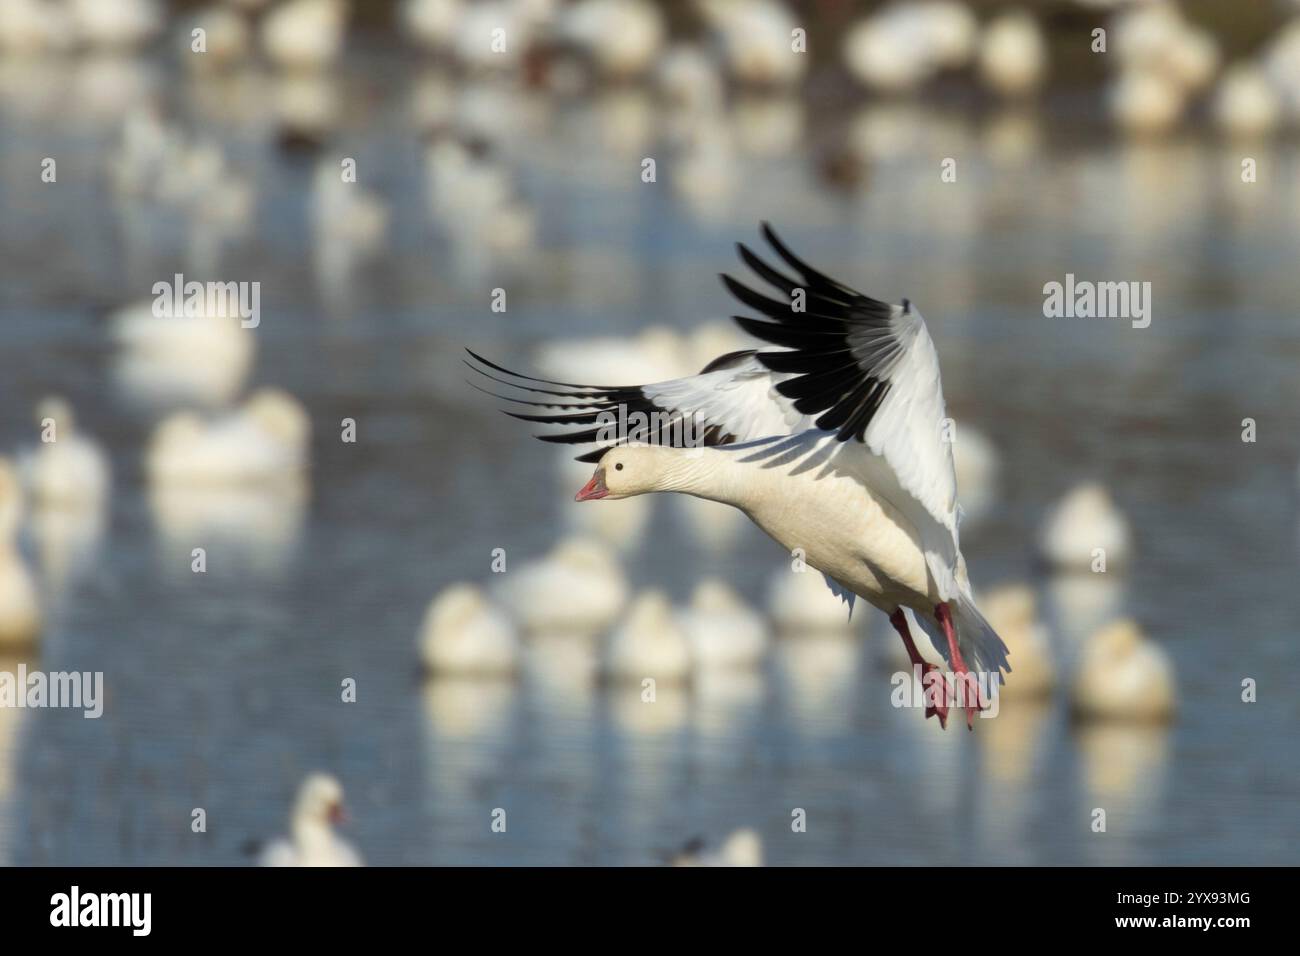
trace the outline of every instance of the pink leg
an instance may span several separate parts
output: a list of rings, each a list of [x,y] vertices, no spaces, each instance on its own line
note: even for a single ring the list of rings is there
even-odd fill
[[[984,709],[985,705],[981,697],[978,682],[962,658],[947,602],[936,605],[935,614],[948,640],[952,669],[956,676],[956,682],[962,692],[963,706],[967,716],[968,729],[973,729],[973,721],[976,711]]]
[[[946,720],[948,715],[947,698],[947,683],[941,671],[936,665],[926,662],[920,655],[912,639],[902,608],[897,608],[890,616],[890,621],[901,637],[913,666],[920,666],[922,670],[922,687],[924,692],[930,671],[938,672],[936,679],[940,688],[939,693],[940,701],[932,706],[927,703],[925,710],[925,718],[937,716],[941,727],[946,729]]]

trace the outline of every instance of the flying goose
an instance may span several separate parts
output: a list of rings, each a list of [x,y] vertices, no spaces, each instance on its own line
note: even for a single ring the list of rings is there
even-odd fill
[[[524,421],[578,427],[539,436],[543,441],[599,445],[578,460],[597,463],[593,478],[575,495],[578,502],[671,491],[733,505],[800,560],[823,574],[831,590],[852,608],[857,595],[887,614],[925,687],[925,715],[945,726],[950,699],[965,707],[968,727],[984,704],[976,674],[992,689],[1009,669],[1006,647],[975,606],[958,539],[959,514],[952,451],[945,434],[945,413],[937,355],[920,312],[906,299],[897,306],[874,300],[821,273],[793,254],[766,223],[762,234],[795,278],[774,268],[741,244],[740,258],[780,296],[771,299],[725,274],[721,278],[734,297],[766,318],[733,317],[745,331],[775,348],[746,349],[717,357],[698,375],[639,386],[597,386],[551,381],[515,373],[468,350],[476,373],[529,394],[530,398],[497,397],[547,410],[540,414],[506,413]],[[918,653],[903,610],[908,608],[956,677],[953,685]]]

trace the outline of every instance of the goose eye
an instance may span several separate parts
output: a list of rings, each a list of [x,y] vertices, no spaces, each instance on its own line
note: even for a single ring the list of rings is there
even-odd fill
[[[623,470],[624,465],[620,462],[621,463],[616,463],[615,468],[616,471],[620,471]]]

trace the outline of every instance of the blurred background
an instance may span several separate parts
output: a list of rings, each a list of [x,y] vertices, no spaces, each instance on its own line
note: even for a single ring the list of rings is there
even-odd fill
[[[0,862],[12,864],[246,864],[252,844],[287,831],[298,784],[318,768],[343,782],[353,820],[341,831],[370,864],[651,864],[749,829],[769,864],[1272,864],[1286,862],[1299,831],[1296,668],[1297,240],[1300,227],[1300,3],[872,2],[455,0],[163,3],[152,0],[1,0],[0,29],[0,666],[104,672],[104,717],[68,710],[0,709]],[[1014,650],[999,717],[946,730],[891,702],[899,643],[882,616],[861,603],[850,624],[820,582],[733,512],[676,497],[576,506],[571,497],[590,474],[465,384],[464,346],[533,375],[625,385],[687,374],[742,343],[717,272],[742,273],[732,243],[756,243],[763,219],[812,264],[875,297],[916,302],[936,341],[955,430],[965,552],[988,613]],[[1077,278],[1152,283],[1152,322],[1044,317],[1043,286]],[[228,314],[153,315],[153,285],[175,277],[260,283],[260,324],[249,330]],[[642,702],[644,673],[658,674],[655,703]]]

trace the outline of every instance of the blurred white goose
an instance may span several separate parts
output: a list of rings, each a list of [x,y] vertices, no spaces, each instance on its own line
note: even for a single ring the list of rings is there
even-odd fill
[[[24,485],[36,507],[99,510],[107,501],[110,484],[110,472],[106,455],[97,443],[78,432],[71,406],[61,398],[53,397],[42,400],[37,409],[37,419],[41,433],[41,444],[20,456],[19,467]]]
[[[35,644],[40,637],[42,626],[42,615],[35,585],[27,565],[18,548],[18,536],[23,514],[23,496],[16,471],[6,459],[0,459],[0,649],[25,649]]]
[[[800,25],[785,5],[777,0],[701,0],[699,5],[711,27],[729,75],[739,83],[763,87],[787,86],[797,83],[805,73],[808,55],[793,51],[793,31]]]
[[[357,182],[344,182],[342,166],[334,158],[320,161],[314,174],[311,211],[314,233],[319,242],[340,244],[358,253],[367,254],[378,252],[382,247],[387,234],[389,219],[389,208],[377,193]]]
[[[277,66],[288,69],[320,69],[328,66],[337,60],[342,50],[349,7],[347,0],[288,0],[267,13],[261,24],[261,42],[266,55]]]
[[[1123,619],[1109,625],[1088,639],[1082,649],[1071,691],[1071,702],[1074,715],[1081,719],[1147,721],[1162,721],[1171,718],[1176,708],[1176,692],[1173,666],[1167,654],[1159,647],[1148,640],[1133,620]]]
[[[482,376],[514,387],[527,396],[508,400],[548,411],[514,417],[569,429],[539,437],[551,442],[597,445],[582,457],[597,467],[575,498],[585,502],[663,492],[687,493],[740,509],[787,552],[822,572],[825,584],[851,608],[858,595],[887,614],[912,658],[923,669],[933,668],[916,650],[904,608],[913,610],[916,622],[956,674],[992,677],[1008,669],[1005,646],[978,610],[957,538],[958,504],[951,446],[944,438],[945,413],[937,354],[918,310],[907,300],[892,305],[866,296],[818,271],[792,253],[766,223],[762,233],[793,278],[740,245],[740,258],[768,285],[766,296],[724,274],[723,283],[738,300],[767,318],[735,317],[743,329],[775,347],[719,357],[701,373],[676,380],[608,388],[521,376],[470,352]],[[658,428],[609,431],[606,417],[628,409],[660,420]],[[925,710],[945,724],[948,703],[941,701]],[[972,699],[963,706],[970,726],[981,702]]]
[[[1263,68],[1247,63],[1234,65],[1226,72],[1216,89],[1212,103],[1212,114],[1219,128],[1233,135],[1248,136],[1269,133],[1276,129],[1282,118],[1282,99]]]
[[[849,608],[842,599],[831,592],[820,574],[812,568],[800,572],[787,565],[776,571],[771,577],[768,589],[768,603],[769,615],[778,631],[783,634],[798,635],[809,633],[828,635],[847,635],[853,632]]]
[[[692,665],[691,644],[675,617],[668,599],[662,592],[653,590],[642,593],[635,599],[621,622],[610,635],[603,659],[603,673],[610,679],[638,683],[647,678],[666,684],[682,682],[690,677]]]
[[[0,53],[28,55],[66,48],[74,39],[71,20],[67,9],[44,0],[7,0],[0,8]]]
[[[1115,504],[1104,486],[1094,482],[1078,485],[1064,496],[1050,511],[1040,532],[1039,545],[1041,554],[1048,563],[1063,570],[1089,571],[1102,569],[1100,562],[1104,557],[1104,570],[1110,571],[1123,566],[1130,557],[1131,535],[1128,521]],[[1097,554],[1097,548],[1105,554]]]
[[[725,96],[721,77],[714,61],[701,49],[693,45],[677,44],[668,49],[658,62],[654,78],[656,88],[663,100],[672,107],[705,115],[714,115],[723,105]]]
[[[1282,97],[1289,116],[1293,119],[1300,116],[1300,18],[1296,18],[1277,32],[1265,50],[1262,62],[1270,81]]]
[[[1042,80],[1047,61],[1046,44],[1037,20],[1024,11],[1013,11],[998,16],[986,27],[980,39],[978,63],[981,76],[986,84],[999,94],[1010,96],[1023,95],[1038,87]]]
[[[958,423],[954,429],[952,447],[956,480],[962,499],[964,517],[968,520],[977,520],[987,514],[995,502],[1000,462],[997,448],[989,438],[973,427]]]
[[[697,667],[704,669],[756,668],[762,665],[768,646],[768,631],[762,616],[747,606],[733,590],[720,580],[707,578],[695,587],[690,606],[679,613],[679,620],[692,649],[692,655]]]
[[[592,634],[609,627],[623,609],[628,597],[628,587],[616,554],[604,543],[589,537],[573,537],[563,541],[544,557],[517,569],[507,569],[500,587],[500,595],[511,614],[526,630],[534,632],[570,632]]]
[[[1169,80],[1184,92],[1193,92],[1203,88],[1212,78],[1218,66],[1219,54],[1217,44],[1209,33],[1188,23],[1183,17],[1176,3],[1159,1],[1136,5],[1118,15],[1112,30],[1114,55],[1125,71],[1152,71]]]
[[[657,5],[646,0],[579,0],[560,11],[555,26],[556,35],[565,42],[579,49],[602,75],[614,80],[628,79],[645,73],[654,66],[663,47],[667,32],[663,16]]]
[[[1177,83],[1163,74],[1150,69],[1137,68],[1124,70],[1108,91],[1109,108],[1117,124],[1126,131],[1139,134],[1164,133],[1177,124],[1185,110],[1186,96]]]
[[[464,14],[463,0],[403,0],[399,8],[399,24],[408,38],[417,45],[430,51],[443,51],[451,47]]]
[[[419,644],[423,665],[429,673],[468,676],[507,676],[514,673],[519,663],[520,647],[514,624],[504,612],[492,606],[480,589],[470,584],[461,583],[450,586],[434,598],[428,606],[420,631]]]
[[[615,386],[628,383],[666,381],[687,372],[682,360],[682,337],[675,329],[661,325],[651,325],[635,336],[614,336],[552,341],[540,346],[533,355],[536,363],[546,374],[568,381],[580,381],[598,376],[604,384]]]
[[[252,31],[246,17],[240,12],[225,6],[215,5],[197,12],[180,35],[178,44],[181,59],[189,69],[199,72],[214,71],[245,64],[252,55],[253,47]],[[203,30],[203,50],[198,52],[194,48],[195,39],[192,32],[197,29]]]
[[[334,826],[345,819],[343,787],[334,776],[314,772],[301,784],[291,815],[289,836],[275,841],[266,847],[260,861],[260,866],[279,867],[358,867],[364,865],[358,852],[334,831]]]
[[[988,619],[1007,644],[1009,656],[1014,663],[1014,672],[999,692],[1002,697],[1025,699],[1047,696],[1056,687],[1057,670],[1048,633],[1038,617],[1034,591],[1024,584],[1003,586],[988,593],[981,602]]]
[[[926,0],[916,3],[893,3],[855,25],[845,36],[843,53],[848,70],[863,84],[882,91],[899,92],[915,88],[943,69],[961,67],[969,61],[975,50],[979,30],[974,15],[962,4],[945,0]]]
[[[73,21],[72,28],[79,43],[91,47],[112,50],[129,50],[143,45],[156,36],[163,27],[163,14],[156,0],[68,0],[68,7]]]
[[[446,138],[432,145],[426,155],[426,181],[430,214],[444,224],[458,245],[502,255],[515,254],[531,248],[535,239],[536,217],[531,207],[516,194],[514,181],[509,171],[501,163],[475,156],[465,145]]]
[[[153,303],[146,301],[127,306],[110,317],[111,337],[117,347],[112,370],[115,385],[132,404],[153,408],[187,405],[214,407],[226,404],[242,390],[253,362],[256,340],[254,329],[243,328],[238,318],[218,314],[170,315],[170,306],[160,315],[154,314]]]
[[[285,392],[264,388],[251,396],[239,409],[208,421],[191,412],[174,413],[158,425],[146,449],[145,467],[151,482],[162,484],[177,482],[189,485],[234,485],[300,478],[308,462],[311,419],[300,403]]]
[[[746,828],[733,832],[716,850],[710,850],[699,841],[692,841],[672,858],[671,865],[678,867],[761,867],[763,863],[762,842],[756,831]]]

